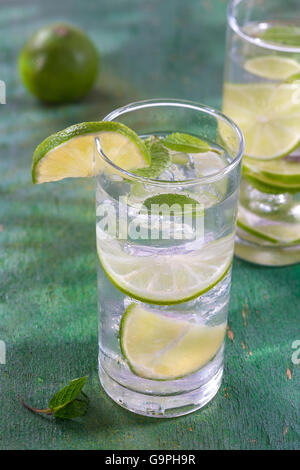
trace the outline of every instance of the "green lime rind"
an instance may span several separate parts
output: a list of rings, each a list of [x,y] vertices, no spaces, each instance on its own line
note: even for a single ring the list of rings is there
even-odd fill
[[[300,82],[300,73],[296,73],[289,77],[285,80],[285,83],[290,84],[292,84]]]
[[[289,193],[293,194],[300,191],[300,185],[294,185],[280,184],[276,181],[267,178],[258,173],[253,173],[247,170],[243,170],[243,175],[248,182],[255,188],[260,191],[269,194],[276,194]]]
[[[263,161],[253,160],[247,157],[244,157],[243,162],[243,170],[257,175],[258,179],[261,175],[262,181],[264,178],[268,181],[272,181],[275,185],[286,186],[291,186],[300,187],[300,161],[295,161],[284,159],[273,161],[271,160],[267,161]]]
[[[300,46],[300,28],[296,26],[286,25],[274,26],[269,28],[259,35],[262,40],[266,42],[278,43],[284,45],[297,47]]]
[[[98,253],[98,257],[100,265],[103,271],[112,284],[120,291],[126,295],[130,297],[143,303],[151,304],[156,305],[175,305],[187,302],[192,300],[207,292],[217,285],[226,275],[229,271],[231,267],[232,263],[232,259],[223,273],[217,280],[206,288],[188,297],[179,300],[173,301],[159,301],[138,296],[118,285],[113,279],[107,272],[102,264],[101,259],[99,252]]]
[[[266,241],[270,242],[274,244],[278,244],[279,242],[278,240],[274,238],[264,234],[261,232],[243,223],[241,220],[237,219],[237,226],[243,230],[244,231],[254,236],[259,239],[262,239]]]
[[[151,162],[149,167],[139,169],[132,171],[136,175],[148,178],[154,179],[160,176],[162,172],[170,166],[171,162],[171,158],[169,152],[161,143],[159,139],[154,137],[145,139],[144,143],[151,157]]]
[[[124,357],[129,368],[133,374],[144,379],[153,381],[158,382],[163,382],[173,380],[178,380],[196,373],[212,361],[218,353],[219,349],[207,363],[199,368],[195,368],[195,369],[186,374],[175,376],[171,378],[160,378],[146,377],[140,374],[132,364],[127,356],[126,352],[126,348],[124,344],[126,321],[128,317],[132,311],[137,305],[133,302],[126,308],[123,314],[120,322],[119,335],[119,340],[121,352]]]
[[[101,121],[94,122],[85,122],[76,124],[49,136],[37,146],[33,155],[32,166],[32,180],[35,185],[36,181],[36,171],[38,164],[50,151],[74,138],[90,134],[96,134],[102,132],[116,132],[125,136],[137,146],[141,152],[147,164],[151,165],[151,157],[147,148],[141,139],[134,131],[123,124],[115,122]]]
[[[181,133],[176,132],[169,135],[161,141],[169,149],[181,152],[188,153],[200,153],[207,152],[211,149],[208,143],[195,136],[189,134]]]
[[[293,224],[286,224],[278,225],[274,227],[270,226],[265,226],[261,225],[261,230],[258,225],[258,227],[248,225],[247,220],[247,211],[240,206],[237,221],[237,226],[243,231],[255,237],[256,239],[263,240],[277,246],[283,245],[287,245],[292,246],[300,243],[300,237],[298,238],[289,236],[292,229],[292,233],[295,233],[296,229],[290,226]],[[281,233],[276,233],[276,228],[279,228]],[[273,229],[273,233],[269,234],[265,233],[267,229],[271,233]]]
[[[93,85],[98,75],[99,67],[99,54],[97,49],[85,32],[74,26],[60,22],[44,26],[31,36],[22,49],[19,55],[19,71],[21,79],[27,89],[42,101],[49,103],[62,103],[76,101],[85,95]]]
[[[143,207],[145,207],[149,214],[163,213],[165,208],[171,210],[172,206],[176,206],[179,207],[178,212],[174,211],[174,215],[181,215],[187,213],[191,213],[193,218],[199,215],[203,216],[204,210],[202,206],[199,202],[192,198],[188,196],[183,194],[169,193],[163,193],[161,194],[155,195],[148,198],[143,202]]]
[[[135,303],[131,303],[125,310],[121,318],[119,330],[119,340],[121,352],[124,358],[125,358],[130,369],[135,375],[136,373],[133,367],[127,357],[125,350],[124,342],[123,342],[125,327],[125,322],[127,318],[130,313],[134,308],[136,304]]]
[[[268,247],[275,248],[282,245],[280,243],[276,241],[276,243],[269,240],[261,237],[262,236],[257,236],[252,233],[249,232],[248,227],[244,229],[243,227],[238,224],[237,225],[237,235],[244,240],[248,241],[249,242]]]

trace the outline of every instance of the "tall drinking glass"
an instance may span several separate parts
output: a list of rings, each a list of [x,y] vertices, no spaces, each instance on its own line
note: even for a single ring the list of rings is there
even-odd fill
[[[122,123],[134,130],[151,148],[155,177],[129,172],[115,165],[101,149],[101,139],[96,138],[95,155],[97,172],[96,181],[97,246],[98,258],[99,352],[99,376],[105,391],[118,404],[138,414],[156,417],[173,417],[189,413],[205,405],[218,392],[223,372],[224,338],[226,329],[240,174],[241,158],[243,151],[243,137],[235,124],[222,114],[210,108],[184,101],[153,101],[135,103],[113,111],[104,120]],[[166,148],[162,143],[167,136],[177,132],[189,135],[185,146],[172,150]],[[205,151],[189,152],[191,136],[201,139],[207,147]],[[157,164],[164,167],[157,173]],[[226,134],[226,143],[221,135]]]
[[[230,5],[228,11],[227,46],[223,100],[223,112],[232,118],[242,130],[245,140],[245,153],[243,164],[238,217],[238,227],[235,251],[238,256],[251,262],[266,265],[286,265],[300,262],[300,5],[299,0],[233,0]]]

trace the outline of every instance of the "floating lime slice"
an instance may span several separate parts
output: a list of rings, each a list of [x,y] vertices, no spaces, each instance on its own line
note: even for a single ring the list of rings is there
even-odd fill
[[[227,273],[231,265],[233,253],[233,234],[205,245],[191,252],[177,254],[175,253],[167,255],[161,254],[146,256],[130,254],[122,249],[120,241],[113,239],[106,239],[98,226],[97,231],[97,246],[99,259],[102,267],[107,276],[116,287],[127,295],[143,302],[162,305],[174,304],[188,301],[201,295],[216,285]]]
[[[260,38],[267,42],[271,42],[289,46],[293,46],[295,47],[300,46],[300,29],[298,26],[290,25],[276,25],[278,26],[273,26],[264,31],[260,34]]]
[[[180,378],[197,371],[211,360],[219,350],[224,339],[226,327],[226,322],[215,326],[207,326],[165,315],[151,310],[147,310],[138,304],[132,303],[125,311],[121,320],[120,335],[121,350],[131,369],[134,373],[144,378],[155,380],[168,380]]]
[[[295,97],[295,85],[286,83],[280,85],[274,84],[232,84],[226,83],[224,88],[223,107],[223,112],[231,117],[238,125],[244,133],[245,141],[245,155],[260,160],[268,160],[286,156],[299,146],[300,142],[300,103]]]
[[[264,56],[255,57],[250,59],[246,61],[244,65],[244,69],[253,74],[258,76],[272,80],[284,80],[295,74],[300,72],[300,63],[293,59],[285,57],[274,55],[262,55]]]
[[[300,243],[300,223],[290,223],[278,222],[263,218],[249,211],[241,206],[239,206],[237,224],[240,228],[254,236],[272,243],[289,244],[296,244]]]
[[[243,170],[250,173],[255,177],[263,182],[268,183],[275,186],[296,188],[300,186],[300,159],[290,157],[278,160],[262,161],[253,160],[246,157],[243,160]]]
[[[243,176],[247,181],[250,184],[256,189],[261,192],[269,194],[277,194],[288,193],[293,194],[299,191],[299,187],[293,187],[290,185],[280,185],[279,183],[275,183],[271,180],[266,179],[265,177],[261,177],[258,172],[252,173],[249,171],[243,170]]]
[[[94,170],[93,158],[94,142],[95,136],[99,136],[101,141],[101,147],[108,158],[118,166],[127,170],[146,167],[150,164],[150,156],[147,148],[135,132],[120,123],[110,122],[86,122],[84,123],[76,124],[46,138],[36,149],[33,156],[32,169],[32,178],[34,183],[41,183],[59,180],[70,177],[89,177],[94,175],[101,163],[100,158],[96,158]]]

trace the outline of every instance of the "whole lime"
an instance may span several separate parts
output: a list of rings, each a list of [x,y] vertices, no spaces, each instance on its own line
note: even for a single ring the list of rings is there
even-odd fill
[[[53,103],[68,102],[77,100],[84,96],[92,87],[97,76],[99,64],[99,58],[97,50],[91,41],[83,31],[73,26],[61,23],[56,23],[40,29],[30,38],[21,51],[19,58],[19,69],[21,78],[26,88],[41,100],[46,102]]]

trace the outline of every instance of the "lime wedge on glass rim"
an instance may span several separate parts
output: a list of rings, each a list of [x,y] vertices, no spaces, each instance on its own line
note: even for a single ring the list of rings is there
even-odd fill
[[[224,87],[223,106],[223,112],[228,115],[236,122],[243,132],[245,139],[245,155],[254,159],[261,160],[269,160],[286,156],[295,150],[300,144],[300,105],[296,95],[298,91],[293,83],[269,84],[271,83],[253,84],[236,84],[226,83]]]
[[[101,229],[97,226],[97,250],[100,263],[106,275],[118,289],[133,298],[146,303],[162,305],[168,305],[186,302],[195,298],[211,289],[226,275],[231,265],[233,254],[233,234],[205,245],[202,249],[182,254],[174,254],[166,255],[162,254],[149,256],[138,256],[124,251],[120,242],[116,239],[106,238]]]
[[[120,344],[122,353],[133,372],[141,377],[154,380],[169,380],[181,378],[197,371],[216,355],[224,339],[226,327],[226,322],[213,326],[204,325],[170,316],[149,310],[133,302],[125,311],[121,319],[120,332]]]
[[[249,72],[260,77],[266,78],[272,80],[286,80],[291,76],[300,72],[300,63],[293,59],[276,55],[261,55],[263,56],[254,57],[247,60],[244,65],[244,69]]]
[[[32,169],[32,178],[34,183],[41,183],[59,180],[70,177],[90,177],[97,173],[97,166],[101,164],[100,158],[95,160],[95,169],[93,160],[94,148],[94,140],[96,136],[100,137],[102,150],[116,165],[127,170],[147,167],[150,163],[151,158],[147,148],[137,134],[126,126],[120,123],[112,122],[100,121],[98,122],[87,122],[76,124],[46,138],[36,149],[33,156]]]

